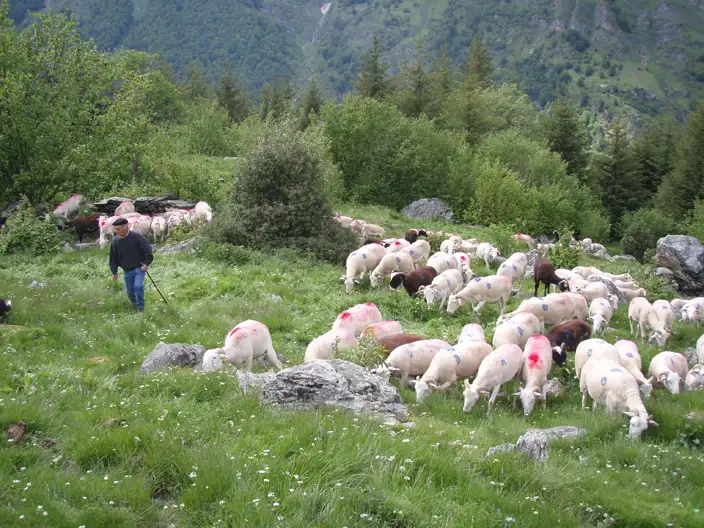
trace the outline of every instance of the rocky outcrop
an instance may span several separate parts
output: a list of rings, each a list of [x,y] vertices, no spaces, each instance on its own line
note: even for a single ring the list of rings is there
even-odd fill
[[[203,239],[200,237],[193,237],[182,241],[165,245],[159,248],[155,248],[155,253],[158,252],[161,256],[174,254],[178,253],[182,253],[189,252],[195,249]]]
[[[442,218],[448,220],[452,220],[453,214],[449,206],[441,200],[437,198],[432,198],[430,199],[422,199],[413,202],[401,211],[405,215],[411,218],[419,219],[434,218]]]
[[[206,350],[202,345],[195,344],[168,344],[160,342],[147,357],[142,364],[140,369],[142,373],[147,373],[156,371],[171,367],[184,366],[193,367],[201,364]]]
[[[704,247],[697,238],[681,235],[668,235],[658,241],[655,261],[657,266],[669,269],[678,285],[681,292],[694,295],[704,295]]]
[[[547,429],[530,429],[523,434],[518,440],[516,444],[504,444],[499,446],[495,446],[489,449],[486,456],[493,456],[498,453],[514,451],[518,451],[538,461],[545,461],[548,457],[548,446],[549,442],[555,439],[568,438],[576,438],[583,435],[587,432],[585,428],[570,426],[560,426]]]

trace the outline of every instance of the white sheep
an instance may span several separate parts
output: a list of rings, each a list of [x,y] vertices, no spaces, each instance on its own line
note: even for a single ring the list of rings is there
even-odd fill
[[[414,263],[411,255],[402,251],[395,253],[391,253],[384,255],[375,269],[370,273],[370,282],[372,287],[379,287],[383,282],[385,277],[389,275],[393,272],[409,273],[414,270]]]
[[[680,381],[685,381],[688,370],[688,365],[685,356],[679,353],[669,351],[665,351],[658,354],[652,358],[648,371],[648,376],[653,377],[657,383],[665,386],[667,390],[673,394],[679,394],[680,388]]]
[[[534,408],[536,397],[543,400],[543,407],[546,408],[547,402],[547,397],[544,385],[547,383],[553,360],[552,355],[552,348],[549,341],[545,336],[539,335],[533,335],[528,340],[525,346],[522,359],[523,363],[521,375],[523,382],[523,387],[521,391],[514,393],[514,397],[518,396],[521,400],[525,416],[529,416]]]
[[[558,294],[550,294],[542,298],[534,297],[522,301],[518,308],[512,312],[504,315],[497,320],[497,324],[510,319],[520,313],[531,313],[537,317],[541,324],[541,333],[543,332],[546,324],[552,325],[572,319],[575,311],[575,304],[571,297],[563,293]]]
[[[375,224],[365,223],[362,228],[362,236],[367,237],[373,235],[383,237],[385,231],[382,227]]]
[[[493,246],[489,243],[483,242],[478,245],[476,252],[476,257],[483,259],[487,268],[489,268],[491,262],[494,262],[500,255],[499,249]]]
[[[387,254],[385,248],[378,244],[373,243],[364,246],[350,253],[346,261],[346,274],[341,277],[345,285],[346,293],[350,294],[354,287],[355,280],[361,280],[366,272],[370,272],[375,269],[382,259]]]
[[[639,383],[641,393],[644,399],[649,399],[652,393],[654,378],[646,378],[641,371],[642,367],[642,360],[635,342],[628,340],[620,340],[613,344],[618,351],[620,358],[620,362],[637,381]]]
[[[504,276],[493,275],[485,277],[476,277],[469,282],[464,288],[455,294],[449,296],[447,308],[447,312],[452,314],[469,300],[471,302],[474,312],[478,313],[487,302],[492,303],[496,302],[499,304],[500,314],[504,313],[507,303],[511,295],[512,287],[511,280]]]
[[[555,270],[555,274],[560,278],[568,281],[576,277],[583,278],[574,272],[563,268],[559,268]]]
[[[383,318],[375,303],[368,302],[363,304],[358,304],[352,307],[338,315],[332,327],[334,329],[344,327],[353,332],[355,336],[359,336],[370,324],[381,322]]]
[[[466,341],[471,341],[486,342],[484,331],[481,325],[476,323],[465,324],[462,329],[460,335],[458,339],[458,344],[462,343]]]
[[[615,279],[611,281],[617,288],[622,289],[631,289],[635,290],[639,288],[638,284],[636,282],[632,281],[626,281]]]
[[[591,282],[586,285],[582,287],[577,287],[576,292],[582,295],[589,301],[599,297],[608,298],[609,294],[608,288],[604,283],[600,282]]]
[[[451,269],[460,270],[460,266],[457,260],[454,256],[444,252],[437,252],[431,255],[425,265],[435,268],[439,276],[443,272]]]
[[[356,233],[361,236],[364,236],[364,226],[366,225],[366,221],[359,219],[355,219],[350,223],[349,228],[352,232]]]
[[[418,291],[423,294],[428,305],[433,304],[437,299],[440,309],[449,301],[449,297],[462,289],[464,283],[462,275],[460,271],[456,269],[448,269],[435,277],[430,285],[426,287],[421,286]]]
[[[648,300],[642,297],[636,297],[631,300],[628,311],[629,324],[632,335],[634,332],[634,322],[635,324],[635,338],[637,339],[639,329],[644,343],[645,339],[645,332],[649,313],[652,306]]]
[[[597,268],[592,266],[578,266],[574,268],[573,267],[572,271],[586,280],[589,276],[594,275],[599,275],[603,272]]]
[[[698,329],[701,321],[704,320],[704,297],[697,297],[686,302],[681,309],[680,318],[682,322],[691,321],[695,322]]]
[[[141,234],[146,238],[151,232],[152,221],[152,217],[145,215],[139,215],[136,219],[130,226],[130,230],[136,231]],[[130,220],[128,218],[128,223]]]
[[[335,213],[334,218],[336,221],[340,223],[343,228],[349,229],[351,223],[356,219],[353,217],[345,216],[338,214],[340,213]]]
[[[202,370],[207,372],[221,370],[227,357],[220,347],[216,349],[210,349],[206,351],[203,357],[202,364]]]
[[[699,387],[704,385],[704,365],[700,364],[697,364],[689,371],[685,380],[685,386],[687,390],[694,390]]]
[[[268,327],[259,321],[247,320],[240,323],[231,330],[226,337],[224,348],[213,349],[213,354],[220,352],[223,359],[236,367],[245,365],[245,371],[251,371],[252,362],[256,359],[265,359],[277,369],[281,370],[283,366],[279,361],[275,352]]]
[[[390,239],[388,242],[385,240],[389,245],[386,249],[387,253],[393,253],[398,252],[409,247],[411,243],[404,239]]]
[[[162,216],[156,216],[152,218],[151,231],[154,238],[155,243],[160,240],[163,241],[166,235],[167,226],[166,221]]]
[[[470,265],[471,261],[471,257],[467,253],[461,252],[456,252],[451,255],[457,260],[458,266],[464,277],[465,281],[467,281],[474,277],[474,273],[471,269]]]
[[[626,299],[626,300],[630,301],[635,298],[639,297],[643,297],[643,298],[647,297],[647,291],[643,288],[636,289],[622,288],[618,288],[619,290]]]
[[[676,316],[680,316],[682,308],[686,303],[687,301],[683,299],[678,298],[674,298],[670,303]]]
[[[664,300],[657,300],[652,305],[647,315],[647,325],[652,331],[648,342],[655,340],[660,347],[664,347],[672,331],[675,319],[675,315],[669,302]]]
[[[580,244],[582,248],[585,252],[590,253],[591,251],[592,246],[593,242],[591,238],[584,238],[581,242]]]
[[[452,254],[457,251],[461,251],[462,238],[458,235],[450,235],[448,239],[443,241],[440,246],[440,251],[448,254]]]
[[[470,385],[469,380],[465,380],[463,412],[470,412],[481,394],[489,395],[489,390],[492,391],[488,403],[488,412],[491,411],[501,386],[514,379],[514,391],[517,387],[518,381],[521,374],[523,363],[523,353],[519,346],[511,344],[506,344],[492,351],[481,363],[474,381]]]
[[[306,349],[304,357],[304,363],[318,359],[323,360],[333,359],[333,355],[340,351],[354,350],[357,346],[357,342],[354,333],[346,327],[340,327],[331,330],[313,340]]]
[[[504,344],[515,344],[523,348],[531,337],[535,334],[540,334],[540,322],[536,316],[531,313],[518,313],[510,319],[498,325],[495,329],[492,344],[495,349]]]
[[[430,244],[425,240],[417,240],[411,244],[407,247],[402,249],[401,251],[410,255],[413,261],[415,267],[428,260],[430,253]]]
[[[620,411],[630,417],[629,430],[629,436],[633,438],[639,438],[649,425],[658,425],[648,413],[641,399],[636,379],[620,364],[612,361],[606,360],[602,361],[591,361],[586,364],[580,379],[580,389],[583,395],[582,402],[582,407],[586,409],[587,395],[591,396],[594,401],[593,409],[600,405],[605,405],[607,412],[614,413]]]
[[[611,344],[601,339],[595,338],[590,338],[579,343],[575,352],[575,378],[579,379],[585,364],[589,361],[609,360],[620,364],[620,355],[617,349]]]
[[[374,342],[378,344],[380,340],[393,335],[404,333],[402,326],[398,321],[392,320],[384,321],[371,324],[365,328],[360,337],[363,338],[367,336],[372,336]]]
[[[439,351],[433,358],[428,368],[419,381],[415,382],[416,399],[418,403],[422,403],[432,390],[444,391],[450,388],[460,379],[467,379],[476,372],[484,358],[492,351],[492,347],[487,343],[475,341],[468,341],[454,346],[448,349]]]
[[[528,246],[532,250],[535,246],[535,240],[530,235],[518,233],[511,236],[511,239],[522,242]]]
[[[122,201],[116,209],[114,215],[119,216],[130,213],[135,213],[136,211],[134,205],[132,201]]]
[[[589,315],[588,319],[592,321],[592,335],[605,331],[612,318],[613,310],[611,303],[606,298],[598,297],[591,301],[589,309]]]
[[[442,340],[436,339],[428,339],[402,345],[394,349],[380,366],[372,370],[372,372],[383,374],[387,372],[401,378],[401,386],[407,386],[408,382],[409,376],[422,376],[427,370],[433,358],[439,351],[451,348],[450,344]]]
[[[193,212],[197,221],[211,223],[213,215],[212,210],[208,203],[203,201],[196,202]]]
[[[499,267],[496,274],[505,276],[510,279],[512,283],[517,280],[521,280],[521,282],[518,291],[522,291],[525,280],[527,265],[527,257],[525,253],[519,252],[515,252],[508,257]]]
[[[573,314],[573,318],[583,320],[587,320],[589,309],[587,301],[583,296],[577,293],[573,292],[563,292],[563,295],[567,295],[573,300],[575,307]]]
[[[702,334],[699,338],[696,345],[696,349],[697,353],[698,363],[704,364],[704,334]]]

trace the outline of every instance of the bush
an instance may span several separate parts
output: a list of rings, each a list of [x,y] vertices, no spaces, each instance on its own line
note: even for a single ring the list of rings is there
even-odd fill
[[[655,267],[652,265],[639,265],[641,264],[630,267],[629,271],[634,280],[647,291],[647,298],[652,302],[659,299],[670,300],[674,298],[676,293],[669,281],[659,276],[655,276]]]
[[[555,246],[548,251],[547,257],[551,262],[555,269],[561,268],[568,269],[572,269],[579,264],[580,251],[570,245],[570,241],[573,234],[571,230],[563,228],[564,229],[559,230],[559,240]]]
[[[26,252],[35,255],[40,255],[55,252],[59,249],[60,237],[56,225],[51,222],[44,222],[38,218],[33,208],[25,200],[17,211],[10,216],[0,232],[0,253]]]
[[[704,244],[704,200],[700,200],[695,202],[695,206],[686,219],[679,228],[684,234],[698,238]]]
[[[517,232],[517,229],[509,224],[492,224],[486,229],[484,237],[487,241],[500,250],[500,254],[506,258],[515,252],[524,251],[525,247],[519,242],[510,237]]]
[[[484,225],[509,223],[512,218],[523,218],[525,190],[516,177],[514,172],[498,161],[486,161],[485,159],[478,170],[479,175],[476,180],[476,192],[464,214],[464,220]]]
[[[334,220],[329,196],[325,189],[325,165],[320,146],[299,130],[295,119],[286,118],[276,122],[267,122],[262,133],[242,162],[228,206],[216,217],[208,233],[214,240],[259,249],[293,248],[322,259],[338,263],[343,262],[349,252],[357,248],[359,243],[355,235],[339,226]]]
[[[624,253],[632,255],[642,262],[646,249],[655,247],[658,239],[676,230],[676,226],[674,222],[662,213],[654,209],[640,209],[637,211],[628,213],[622,218],[620,228],[623,235],[620,243],[621,249]]]

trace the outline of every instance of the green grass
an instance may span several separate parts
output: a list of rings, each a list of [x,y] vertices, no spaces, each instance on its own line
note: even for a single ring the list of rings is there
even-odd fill
[[[568,393],[526,419],[502,398],[489,418],[482,404],[469,414],[463,414],[461,388],[432,396],[417,406],[412,390],[401,390],[415,428],[394,427],[341,411],[279,412],[260,403],[255,395],[244,395],[228,372],[203,374],[184,369],[144,376],[138,372],[143,359],[159,341],[199,343],[209,348],[219,346],[232,325],[252,317],[270,326],[275,346],[292,364],[301,363],[306,343],[327,330],[338,312],[354,304],[373,300],[386,318],[399,320],[406,330],[454,342],[463,324],[477,320],[466,306],[450,317],[389,289],[370,291],[367,281],[350,296],[344,295],[340,268],[296,258],[289,252],[247,254],[248,261],[233,268],[197,255],[157,256],[151,273],[170,302],[166,307],[150,285],[147,290],[147,310],[142,317],[131,312],[121,284],[111,281],[106,254],[98,249],[37,259],[15,256],[0,259],[1,295],[13,299],[12,323],[25,329],[0,328],[0,426],[4,429],[21,418],[29,425],[28,435],[16,446],[3,439],[0,450],[0,526],[337,526],[625,527],[700,526],[704,521],[704,455],[701,448],[704,421],[685,419],[688,412],[704,409],[704,392],[674,396],[659,390],[647,405],[661,427],[648,430],[640,443],[626,439],[627,419],[580,409],[580,396],[569,372],[554,371],[568,386]],[[515,441],[526,428],[581,424],[590,434],[572,443],[557,442],[545,464],[512,453],[484,458],[489,446]],[[437,222],[416,222],[378,207],[340,206],[340,210],[387,226],[392,235],[420,225],[468,234],[479,230]],[[692,326],[678,326],[668,349],[677,351],[693,344],[700,333]],[[613,318],[610,341],[629,336],[624,307]],[[490,340],[498,310],[490,305],[480,314]],[[659,349],[648,346],[640,348],[645,364]],[[264,298],[268,293],[282,297],[280,305]],[[44,288],[28,288],[33,279],[45,283]],[[609,263],[610,270],[626,269],[626,265]],[[475,264],[478,274],[490,272]]]

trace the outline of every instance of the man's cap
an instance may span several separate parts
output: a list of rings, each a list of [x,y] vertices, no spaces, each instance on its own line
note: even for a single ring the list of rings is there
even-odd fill
[[[118,218],[113,224],[114,226],[127,225],[128,223],[127,219],[123,218]]]

